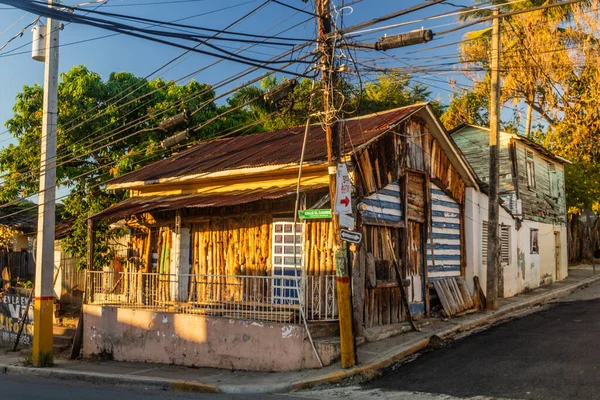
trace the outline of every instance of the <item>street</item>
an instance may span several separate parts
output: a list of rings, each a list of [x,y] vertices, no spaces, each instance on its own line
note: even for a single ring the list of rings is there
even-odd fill
[[[600,397],[600,380],[597,375],[600,355],[600,285],[596,284],[559,301],[545,306],[543,310],[454,342],[445,347],[424,353],[414,361],[398,366],[377,379],[360,386],[331,389],[311,393],[317,398],[340,398],[415,399],[413,400],[466,398],[555,399],[596,399]]]
[[[596,399],[600,390],[600,381],[597,377],[600,352],[600,323],[597,317],[600,313],[600,284],[596,284],[543,307],[540,311],[453,342],[444,347],[423,353],[413,361],[392,367],[379,378],[361,385],[332,387],[287,394],[231,395],[171,392],[70,382],[15,375],[0,375],[0,383],[5,399],[64,399],[66,392],[70,398],[91,400],[112,398],[143,399],[258,399],[264,400],[290,398],[313,399],[362,399],[366,398],[411,400],[500,399]]]

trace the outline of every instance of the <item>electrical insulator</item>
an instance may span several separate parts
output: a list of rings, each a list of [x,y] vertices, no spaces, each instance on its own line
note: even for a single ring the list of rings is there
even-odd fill
[[[433,39],[433,32],[430,30],[416,30],[411,32],[395,35],[387,36],[380,39],[375,44],[375,49],[384,51],[390,49],[425,43]]]
[[[268,102],[275,103],[281,100],[286,97],[290,93],[291,93],[297,84],[297,79],[291,79],[291,80],[284,82],[270,90],[264,94],[264,100]]]
[[[161,140],[161,145],[164,149],[168,149],[176,145],[189,139],[190,135],[189,134],[189,130],[186,129],[186,130],[179,133],[175,135],[169,137],[162,141]]]
[[[188,110],[184,110],[182,113],[175,115],[164,120],[159,123],[159,128],[165,131],[171,130],[181,125],[186,124],[191,118],[191,114]]]

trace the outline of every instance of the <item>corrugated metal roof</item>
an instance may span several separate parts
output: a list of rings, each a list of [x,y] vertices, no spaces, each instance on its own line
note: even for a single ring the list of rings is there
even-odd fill
[[[90,217],[94,220],[122,218],[128,216],[151,211],[162,211],[186,208],[221,207],[245,204],[261,200],[272,200],[294,195],[296,194],[296,186],[277,188],[258,189],[221,193],[195,194],[174,196],[157,196],[131,197],[101,212]],[[329,187],[326,185],[321,185],[300,189],[304,193]]]
[[[271,132],[215,140],[200,143],[188,150],[164,160],[156,162],[107,182],[112,185],[134,182],[150,182],[165,178],[169,178],[263,166],[299,163],[303,140],[304,126]],[[342,154],[350,154],[352,150],[370,141],[404,119],[423,108],[425,104],[416,105],[345,120],[350,140],[344,140]],[[320,124],[309,126],[309,134],[304,159],[305,163],[318,163],[327,161],[327,150],[325,133]]]

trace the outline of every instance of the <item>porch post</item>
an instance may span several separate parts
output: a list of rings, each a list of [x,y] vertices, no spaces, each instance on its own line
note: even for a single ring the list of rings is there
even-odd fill
[[[190,250],[190,229],[181,227],[182,218],[180,210],[176,210],[175,229],[173,236],[173,240],[171,256],[171,269],[170,273],[174,278],[171,286],[172,294],[172,298],[176,301],[186,301],[188,298],[188,290],[189,276],[180,276],[190,274],[189,252]]]

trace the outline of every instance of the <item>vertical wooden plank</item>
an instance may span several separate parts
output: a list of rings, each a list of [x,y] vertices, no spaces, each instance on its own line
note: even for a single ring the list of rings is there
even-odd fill
[[[423,262],[424,273],[423,273],[425,301],[425,313],[428,318],[430,315],[430,301],[429,278],[429,264],[427,260],[427,246],[428,238],[432,236],[432,198],[430,177],[429,172],[426,172],[425,177],[425,186],[424,190],[425,196],[425,223],[423,229],[423,236],[422,240],[423,250],[425,254]],[[433,241],[431,241],[431,253],[433,258]]]
[[[352,267],[352,290],[353,312],[353,317],[355,334],[358,336],[362,335],[364,323],[365,293],[365,267],[366,261],[364,245],[359,245],[358,250],[354,254],[354,261]]]

